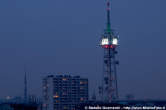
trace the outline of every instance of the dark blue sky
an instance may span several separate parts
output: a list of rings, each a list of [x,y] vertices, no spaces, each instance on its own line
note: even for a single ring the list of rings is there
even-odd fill
[[[90,79],[90,90],[93,91],[93,87],[100,84],[100,78],[102,70],[102,60],[103,50],[98,46],[100,37],[104,30],[106,21],[105,4],[104,0],[0,0],[0,97],[3,97],[7,95],[23,95],[23,89],[24,63],[27,67],[28,75],[28,87],[30,88],[29,92],[36,94],[41,93],[41,80],[45,72],[66,73],[73,73],[76,75],[81,75]],[[129,93],[134,94],[137,99],[166,99],[166,88],[165,84],[166,72],[165,67],[166,63],[165,59],[166,53],[166,20],[165,8],[166,0],[113,0],[111,18],[112,26],[120,32],[120,45],[118,57],[120,61],[120,65],[118,68],[118,80],[120,95],[122,97]]]

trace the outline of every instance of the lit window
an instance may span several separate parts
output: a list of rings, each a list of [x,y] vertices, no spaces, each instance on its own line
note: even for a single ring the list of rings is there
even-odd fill
[[[87,82],[85,81],[80,81],[80,84],[87,84]]]
[[[55,98],[56,98],[60,97],[57,95],[52,96]]]
[[[61,80],[65,81],[68,79],[64,78]]]
[[[81,97],[80,100],[83,101],[85,99]]]

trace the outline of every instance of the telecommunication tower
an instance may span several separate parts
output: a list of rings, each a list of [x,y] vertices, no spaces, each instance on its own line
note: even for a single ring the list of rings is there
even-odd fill
[[[118,44],[119,46],[118,42],[119,38],[117,33],[113,30],[112,31],[110,20],[110,0],[106,0],[107,4],[107,26],[105,30],[103,35],[102,36],[100,43],[101,46],[104,50],[104,58],[103,76],[101,90],[102,90],[101,94],[102,98],[102,101],[106,102],[110,102],[114,101],[118,99],[118,95],[117,78],[117,72],[116,67],[119,63],[115,58],[115,57],[117,53],[117,49],[116,51]]]
[[[24,65],[24,70],[25,74],[24,77],[24,101],[27,102],[27,78],[26,67]]]

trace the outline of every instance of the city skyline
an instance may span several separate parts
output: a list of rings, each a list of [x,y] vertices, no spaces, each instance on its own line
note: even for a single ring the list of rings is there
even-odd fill
[[[41,0],[31,0],[27,1],[17,0],[2,0],[0,3],[1,10],[0,30],[0,49],[1,53],[0,58],[0,89],[1,91],[0,98],[9,95],[23,95],[24,90],[24,86],[23,82],[24,78],[24,64],[27,65],[28,90],[33,94],[41,93],[41,82],[43,74],[48,72],[63,73],[74,73],[74,74],[87,77],[89,81],[90,88],[101,83],[95,80],[101,80],[100,76],[102,75],[102,59],[103,53],[102,49],[98,46],[101,35],[104,30],[106,22],[105,1],[99,0],[94,0],[90,1],[86,0],[82,1],[73,0],[69,1],[61,0],[63,1],[55,1],[51,0],[47,1]],[[149,0],[145,1],[144,0],[136,1],[128,0],[122,1],[112,0],[111,19],[112,27],[116,29],[120,32],[120,45],[118,58],[120,62],[120,66],[118,68],[118,82],[120,97],[125,97],[126,94],[133,94],[138,99],[166,99],[165,93],[166,91],[166,87],[162,86],[165,82],[166,72],[164,69],[166,52],[164,50],[166,46],[165,30],[166,24],[165,20],[166,16],[164,13],[166,8],[165,5],[166,1]],[[93,89],[89,90],[93,92]]]

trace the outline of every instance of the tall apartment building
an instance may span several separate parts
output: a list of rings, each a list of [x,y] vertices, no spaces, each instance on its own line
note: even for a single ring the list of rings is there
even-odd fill
[[[50,76],[46,76],[43,80],[43,106],[44,110],[75,110],[75,106],[80,103],[82,103],[88,100],[88,79],[82,78],[80,78],[80,76],[61,75],[48,75]]]

